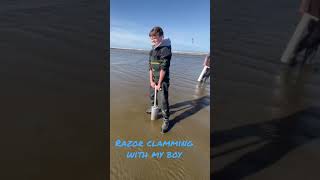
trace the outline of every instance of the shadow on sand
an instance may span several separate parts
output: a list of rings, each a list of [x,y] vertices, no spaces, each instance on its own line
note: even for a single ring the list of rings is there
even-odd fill
[[[172,109],[170,112],[171,115],[176,113],[180,111],[185,111],[175,117],[174,119],[170,120],[170,123],[169,128],[167,132],[171,130],[175,125],[177,123],[187,118],[188,117],[193,115],[198,112],[202,109],[206,107],[210,104],[210,98],[207,94],[207,96],[204,96],[197,99],[180,102],[170,106],[170,109]]]
[[[211,159],[215,162],[215,158],[224,156],[238,150],[244,150],[249,147],[258,144],[264,144],[256,150],[251,151],[227,165],[222,169],[218,171],[213,171],[211,178],[219,180],[222,179],[230,179],[235,180],[244,178],[247,176],[252,175],[269,166],[276,162],[289,152],[300,146],[301,146],[315,139],[320,137],[320,107],[311,107],[288,116],[283,118],[271,120],[271,121],[238,127],[229,130],[213,132],[211,135],[210,147],[215,150],[219,149],[219,146],[248,137],[255,137],[260,140],[249,143],[244,143],[237,147],[233,147],[230,149],[223,152],[215,153],[211,154]]]

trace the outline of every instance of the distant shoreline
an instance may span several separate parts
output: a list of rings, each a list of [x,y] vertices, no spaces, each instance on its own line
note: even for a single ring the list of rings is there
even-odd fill
[[[176,54],[191,55],[206,55],[209,53],[203,52],[190,52],[176,51],[172,51],[172,53]],[[125,50],[129,50],[140,51],[149,52],[149,50],[142,49],[126,48],[111,47],[110,49]]]

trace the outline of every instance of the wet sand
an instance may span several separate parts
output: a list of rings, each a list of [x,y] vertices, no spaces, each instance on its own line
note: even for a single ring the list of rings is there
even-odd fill
[[[1,169],[0,179],[64,180],[107,179],[106,158],[107,146],[105,133],[107,121],[106,105],[107,93],[106,62],[104,58],[106,49],[105,18],[105,6],[103,2],[81,1],[72,0],[68,1],[59,0],[49,1],[32,0],[28,1],[11,1],[5,0],[0,2],[0,44],[1,50],[0,73],[1,87],[0,91],[1,117],[0,135],[1,147],[0,153]]]
[[[313,65],[299,66],[290,68],[280,62],[280,58],[300,19],[298,12],[299,1],[270,1],[266,0],[258,1],[249,0],[245,1],[226,1],[215,2],[214,19],[215,24],[213,28],[215,39],[214,43],[216,80],[214,86],[215,106],[211,125],[211,174],[216,180],[225,179],[292,179],[317,179],[320,175],[317,168],[320,161],[320,89],[319,54],[315,57]]]
[[[210,155],[210,121],[209,117],[210,105],[210,85],[206,84],[201,87],[197,87],[197,79],[202,69],[202,63],[205,56],[180,55],[174,54],[171,61],[170,74],[169,100],[171,108],[171,115],[170,120],[174,124],[170,131],[164,135],[160,133],[160,128],[162,123],[161,119],[153,121],[150,120],[150,115],[145,113],[146,108],[150,105],[148,94],[148,53],[141,51],[111,49],[110,54],[111,59],[110,80],[110,86],[111,90],[110,97],[111,112],[110,117],[110,138],[111,148],[110,155],[111,179],[115,180],[126,179],[148,180],[151,179],[209,179],[210,175],[209,163]],[[123,140],[141,140],[145,141],[150,140],[160,141],[167,140],[186,140],[191,141],[195,145],[191,148],[172,147],[170,148],[153,148],[145,147],[129,149],[115,147],[115,140],[119,138]],[[169,159],[165,158],[159,159],[126,159],[126,151],[145,151],[150,153],[153,151],[179,151],[183,152],[183,157],[179,159]]]

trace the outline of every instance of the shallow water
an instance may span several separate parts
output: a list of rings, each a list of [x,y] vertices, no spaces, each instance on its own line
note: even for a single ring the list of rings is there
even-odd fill
[[[110,117],[110,132],[111,150],[110,154],[111,160],[110,164],[111,168],[111,179],[209,179],[210,174],[209,170],[210,124],[209,114],[210,108],[209,92],[210,86],[208,83],[198,88],[197,79],[203,67],[202,64],[205,57],[198,55],[180,55],[174,54],[171,61],[170,74],[169,101],[171,108],[171,115],[170,120],[174,124],[170,131],[164,135],[160,134],[161,120],[150,121],[150,116],[144,112],[149,105],[148,90],[149,92],[148,67],[148,52],[131,50],[110,49],[110,86],[111,90],[110,99],[111,112]],[[124,140],[182,140],[191,141],[195,145],[191,148],[174,147],[156,148],[142,147],[130,149],[120,148],[115,148],[114,141],[118,138]],[[153,151],[179,151],[183,152],[183,157],[175,160],[164,158],[158,160],[150,158],[146,159],[126,159],[126,151],[145,151],[150,153]]]

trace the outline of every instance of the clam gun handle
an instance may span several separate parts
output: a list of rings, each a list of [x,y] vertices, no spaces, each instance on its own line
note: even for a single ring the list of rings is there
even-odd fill
[[[157,95],[157,91],[155,87],[154,91],[155,89],[154,102],[154,108],[156,105]]]
[[[157,97],[156,99],[157,95],[157,91],[155,87],[154,103],[154,104],[151,108],[151,120],[156,120],[157,118],[157,113],[158,109],[156,105],[156,103]]]
[[[204,67],[198,79],[198,81],[199,83],[202,79],[205,73],[207,68],[209,67],[205,66]]]

